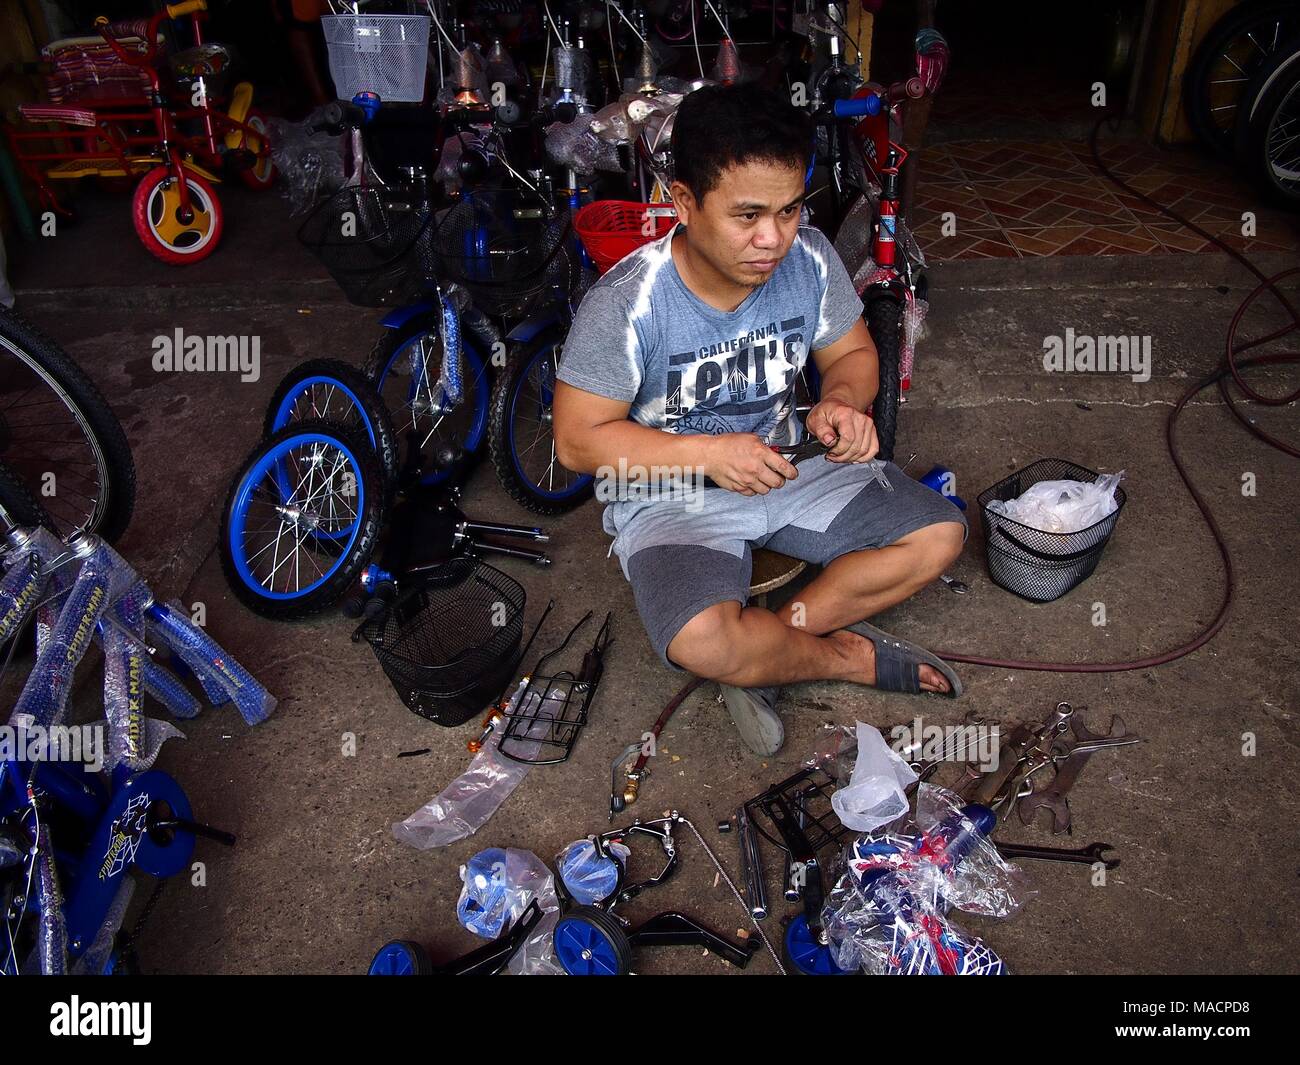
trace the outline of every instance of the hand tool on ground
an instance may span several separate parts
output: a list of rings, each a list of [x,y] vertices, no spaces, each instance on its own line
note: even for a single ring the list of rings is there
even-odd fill
[[[999,852],[1007,860],[1026,859],[1092,865],[1101,862],[1108,871],[1119,866],[1120,858],[1105,858],[1105,852],[1114,850],[1113,846],[1105,842],[1094,842],[1085,847],[1076,849],[1066,849],[1015,844],[993,841]]]
[[[1051,830],[1053,834],[1071,831],[1071,814],[1066,796],[1094,751],[1110,746],[1121,746],[1140,742],[1140,737],[1129,734],[1122,719],[1116,715],[1111,719],[1109,735],[1094,734],[1076,718],[1071,720],[1070,725],[1075,737],[1073,743],[1063,738],[1058,740],[1052,749],[1057,761],[1056,776],[1047,787],[1024,797],[1019,806],[1019,815],[1023,825],[1032,825],[1040,808],[1049,810],[1052,816]]]
[[[744,804],[737,809],[736,821],[741,865],[741,872],[746,904],[752,917],[757,921],[766,918],[768,910],[763,868],[756,835]]]
[[[940,576],[939,580],[952,591],[957,594],[965,594],[969,592],[969,587],[966,583],[945,574]]]

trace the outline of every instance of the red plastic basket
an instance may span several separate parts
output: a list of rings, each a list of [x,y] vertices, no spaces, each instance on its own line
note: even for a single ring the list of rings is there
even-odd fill
[[[602,273],[639,247],[665,236],[677,222],[675,210],[670,204],[649,204],[631,201],[600,200],[580,208],[573,217],[574,227],[588,253]],[[646,220],[653,222],[653,233],[647,233]]]

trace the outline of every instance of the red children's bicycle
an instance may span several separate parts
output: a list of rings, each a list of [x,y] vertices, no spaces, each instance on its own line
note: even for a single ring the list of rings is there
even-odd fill
[[[254,188],[268,188],[275,178],[266,120],[252,106],[253,86],[241,81],[227,94],[232,58],[225,46],[203,40],[207,0],[189,0],[166,6],[145,23],[123,26],[99,17],[94,23],[102,42],[83,38],[46,49],[47,56],[95,74],[88,84],[51,87],[51,103],[21,105],[20,114],[40,129],[8,130],[10,145],[25,174],[35,183],[43,208],[68,216],[54,191],[53,182],[93,176],[115,178],[141,176],[133,197],[133,221],[138,237],[150,253],[169,264],[184,265],[206,258],[219,244],[223,226],[222,208],[213,187],[224,169]],[[159,30],[164,19],[190,17],[194,46],[167,56]],[[105,59],[114,70],[105,77]]]

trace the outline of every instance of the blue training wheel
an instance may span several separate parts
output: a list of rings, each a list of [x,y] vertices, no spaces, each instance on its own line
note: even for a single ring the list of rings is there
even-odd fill
[[[630,966],[630,942],[621,925],[605,912],[595,907],[585,906],[572,910],[558,921],[553,934],[555,954],[568,975],[626,975]]]
[[[800,975],[852,975],[852,971],[843,969],[836,964],[830,947],[821,943],[812,933],[808,927],[806,915],[800,914],[791,920],[787,928],[784,941],[787,961]]]
[[[432,970],[432,964],[426,950],[416,942],[402,940],[396,940],[385,944],[378,950],[369,966],[368,975],[379,976],[429,975]]]

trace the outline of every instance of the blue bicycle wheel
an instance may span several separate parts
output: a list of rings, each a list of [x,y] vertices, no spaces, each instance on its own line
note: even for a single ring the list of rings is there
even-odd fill
[[[247,607],[264,616],[283,619],[307,616],[336,603],[354,583],[372,555],[382,526],[385,508],[382,472],[367,439],[354,429],[319,421],[292,423],[255,448],[237,474],[227,502],[220,542],[223,568],[233,591]]]
[[[378,456],[389,488],[395,486],[400,464],[398,446],[386,406],[373,385],[360,370],[342,361],[331,359],[312,359],[299,364],[282,378],[268,405],[264,421],[264,435],[268,437],[291,423],[316,419],[354,427],[364,432]]]
[[[485,361],[468,335],[461,335],[463,396],[454,404],[437,384],[442,358],[441,328],[433,325],[429,316],[420,316],[404,329],[386,331],[367,365],[367,374],[390,414],[399,445],[410,458],[416,457],[421,471],[420,482],[426,485],[437,484],[458,472],[457,467],[437,468],[436,458],[440,448],[460,448],[470,459],[480,449],[485,435],[488,417],[489,380]]]
[[[787,960],[799,975],[852,975],[852,971],[842,969],[836,964],[830,946],[821,943],[809,928],[805,914],[800,914],[791,920],[787,928],[784,943]]]
[[[622,927],[613,917],[596,907],[585,906],[572,910],[557,922],[553,935],[553,943],[557,958],[568,975],[626,975],[630,965],[630,943]]]
[[[489,444],[493,465],[505,489],[518,503],[539,514],[559,514],[576,508],[592,496],[594,477],[565,469],[556,456],[552,416],[562,330],[547,329],[513,355],[494,387],[489,432]]]

